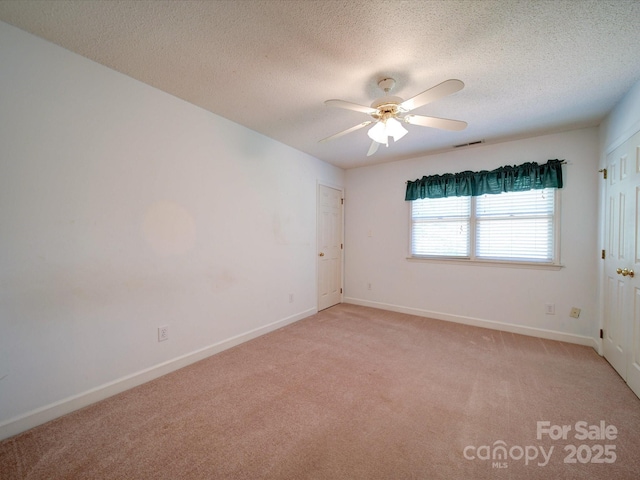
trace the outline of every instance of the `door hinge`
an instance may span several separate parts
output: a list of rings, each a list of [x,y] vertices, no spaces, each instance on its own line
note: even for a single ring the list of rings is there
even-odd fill
[[[344,198],[341,198],[341,205],[344,205]],[[605,177],[606,179],[606,175],[605,173]]]
[[[340,293],[342,294],[343,293],[343,289],[341,287],[340,289]]]
[[[602,259],[606,259],[606,252],[603,248],[601,252],[601,257]]]
[[[341,242],[341,251],[343,249],[343,245]]]
[[[603,173],[603,178],[606,179],[607,179],[607,169],[605,168],[598,171],[601,173]]]
[[[604,337],[604,330],[602,329],[600,329],[599,334],[601,339],[605,338]]]

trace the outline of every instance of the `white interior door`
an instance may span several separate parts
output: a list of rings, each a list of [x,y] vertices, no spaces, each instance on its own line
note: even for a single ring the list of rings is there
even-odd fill
[[[604,323],[603,348],[605,357],[640,398],[640,140],[640,131],[607,156],[605,234],[604,311]]]
[[[342,238],[343,220],[343,204],[341,191],[324,185],[319,185],[318,194],[317,228],[318,232],[318,310],[325,309],[341,302],[342,298],[342,260],[343,242]]]

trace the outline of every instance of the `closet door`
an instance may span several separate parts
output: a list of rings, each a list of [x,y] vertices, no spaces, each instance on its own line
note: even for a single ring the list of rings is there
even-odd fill
[[[604,356],[640,398],[640,217],[640,131],[607,156],[605,235],[605,247],[606,253],[604,279],[604,329],[603,342]]]
[[[323,185],[319,185],[318,190],[317,224],[318,238],[318,310],[325,309],[342,302],[342,288],[343,212],[342,191]]]

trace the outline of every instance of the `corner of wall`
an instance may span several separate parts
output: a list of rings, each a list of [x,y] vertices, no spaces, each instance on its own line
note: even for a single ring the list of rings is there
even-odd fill
[[[228,349],[296,322],[317,313],[317,307],[306,310],[252,330],[167,361],[100,386],[85,392],[39,408],[13,419],[8,420],[0,424],[0,440],[8,438],[64,415],[148,382]]]

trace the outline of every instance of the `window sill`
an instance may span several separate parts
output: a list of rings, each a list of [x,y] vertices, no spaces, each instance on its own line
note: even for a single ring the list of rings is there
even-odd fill
[[[486,260],[472,260],[468,258],[446,258],[424,257],[407,257],[406,260],[411,262],[424,263],[455,264],[459,265],[482,266],[508,268],[538,269],[541,270],[561,270],[565,266],[560,264],[526,262],[508,261]]]

